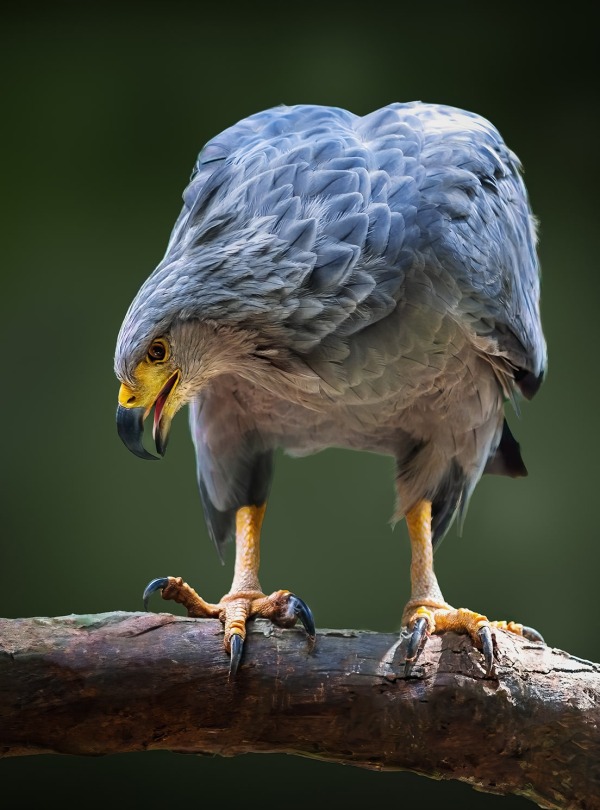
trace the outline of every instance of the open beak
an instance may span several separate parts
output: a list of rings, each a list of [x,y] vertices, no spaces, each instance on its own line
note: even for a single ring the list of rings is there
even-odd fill
[[[130,401],[138,402],[138,398],[131,395],[131,390],[122,384],[120,391],[116,417],[118,434],[128,449],[137,456],[144,459],[154,460],[158,458],[146,450],[143,443],[144,422],[154,406],[153,435],[156,449],[160,456],[164,456],[168,441],[170,426],[175,409],[169,407],[169,397],[180,380],[180,372],[176,371],[168,379],[158,394],[155,399],[151,399],[148,405],[130,406],[122,403]]]

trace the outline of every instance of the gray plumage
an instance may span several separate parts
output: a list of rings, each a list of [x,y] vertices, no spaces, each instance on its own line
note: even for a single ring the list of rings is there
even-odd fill
[[[219,547],[231,534],[237,507],[266,500],[272,472],[272,453],[277,446],[299,455],[334,446],[392,454],[396,459],[401,514],[422,498],[433,500],[434,534],[439,540],[485,471],[511,475],[525,474],[517,445],[504,421],[504,400],[535,394],[547,364],[539,311],[539,279],[535,226],[517,158],[487,119],[453,107],[415,102],[392,104],[363,117],[338,108],[305,105],[273,108],[249,117],[216,136],[200,152],[163,260],[143,285],[127,313],[118,340],[114,367],[120,380],[130,382],[153,337],[168,334],[184,358],[199,482],[209,529]]]

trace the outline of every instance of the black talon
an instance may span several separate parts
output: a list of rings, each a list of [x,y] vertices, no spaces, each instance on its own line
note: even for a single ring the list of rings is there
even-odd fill
[[[413,666],[426,641],[428,624],[426,617],[419,617],[415,622],[413,628],[408,644],[405,659],[405,667],[404,674],[407,678]]]
[[[533,628],[523,625],[522,628],[522,632],[523,636],[529,640],[545,644],[545,640],[539,632]]]
[[[169,579],[167,576],[162,578],[157,578],[152,580],[146,587],[143,594],[143,600],[144,610],[148,612],[148,601],[150,596],[155,592],[164,588],[168,583]]]
[[[478,635],[480,639],[485,662],[486,677],[490,677],[493,671],[494,665],[494,640],[489,626],[485,625],[478,630]]]
[[[230,664],[229,675],[230,679],[235,677],[242,655],[244,640],[240,634],[236,633],[230,637]]]
[[[289,608],[301,623],[310,639],[314,641],[316,634],[314,619],[311,610],[305,602],[294,594],[290,594],[289,599]]]

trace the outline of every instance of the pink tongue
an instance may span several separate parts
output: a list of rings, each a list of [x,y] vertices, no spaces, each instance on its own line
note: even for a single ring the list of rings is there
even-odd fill
[[[166,399],[165,395],[160,395],[156,401],[155,406],[154,412],[153,429],[153,439],[156,440],[156,434],[160,420],[160,418]]]

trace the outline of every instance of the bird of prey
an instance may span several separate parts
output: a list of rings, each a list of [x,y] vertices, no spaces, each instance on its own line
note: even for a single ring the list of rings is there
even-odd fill
[[[198,481],[208,530],[219,551],[231,537],[236,543],[232,588],[217,604],[204,601],[180,576],[154,579],[144,593],[145,605],[153,590],[184,605],[190,616],[220,618],[232,675],[239,668],[248,619],[261,616],[284,628],[300,621],[311,638],[316,634],[311,610],[301,598],[283,589],[266,596],[259,582],[260,536],[277,448],[302,456],[333,446],[390,455],[396,460],[397,518],[406,517],[411,546],[411,594],[401,619],[409,634],[405,659],[407,673],[431,633],[466,632],[483,655],[485,673],[493,672],[497,628],[543,640],[536,631],[512,622],[493,622],[475,611],[453,608],[444,599],[433,570],[433,550],[455,519],[460,520],[481,474],[527,475],[520,451],[505,418],[505,405],[536,394],[548,363],[540,316],[540,283],[536,227],[518,159],[493,125],[479,114],[444,105],[417,101],[391,104],[361,117],[342,108],[314,105],[279,106],[253,114],[221,132],[202,148],[183,196],[184,206],[173,228],[164,258],[143,284],[126,312],[115,350],[115,370],[120,383],[116,421],[120,438],[137,457],[154,458],[143,445],[143,423],[152,410],[155,448],[163,456],[173,415],[188,402]]]

